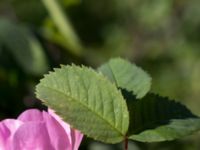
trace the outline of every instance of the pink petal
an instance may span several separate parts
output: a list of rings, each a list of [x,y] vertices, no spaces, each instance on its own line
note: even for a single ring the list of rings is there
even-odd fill
[[[72,140],[73,150],[78,150],[78,149],[83,138],[83,134],[79,131],[74,129],[71,129],[71,136]]]
[[[54,110],[50,109],[48,109],[49,114],[55,118],[62,126],[68,135],[70,135],[71,134],[70,125],[63,121],[62,118],[55,113]],[[70,142],[71,144],[71,140],[70,138]]]
[[[72,146],[70,141],[69,140],[69,136],[71,135],[67,135],[64,129],[60,123],[46,112],[43,112],[43,116],[46,124],[46,128],[47,128],[49,134],[50,140],[52,144],[55,149],[56,150],[72,150]]]
[[[18,120],[11,119],[7,119],[1,122],[0,123],[0,150],[77,150],[84,135],[77,130],[75,130],[70,128],[69,124],[65,123],[62,119],[51,110],[50,109],[48,113],[44,111],[42,112],[36,109],[32,109],[24,112],[18,117]]]
[[[16,132],[13,138],[12,149],[10,150],[55,150],[52,146],[49,137],[48,132],[47,132],[45,123],[38,123],[28,122],[30,123],[26,123],[21,126],[20,127]]]
[[[15,132],[23,123],[20,121],[12,119],[7,119],[0,122],[0,148],[1,150],[6,149],[6,150],[9,148],[7,147],[11,145],[13,136]]]
[[[72,146],[72,150],[78,150],[78,146],[79,147],[83,137],[83,135],[84,134],[80,133],[80,131],[73,129],[70,128],[70,125],[65,122],[61,119],[62,118],[58,116],[52,109],[48,109],[49,114],[50,114],[62,125],[69,137],[71,137],[70,140],[70,142]]]
[[[42,112],[37,109],[31,109],[24,111],[18,118],[18,120],[20,120],[24,122],[35,121],[43,121],[43,116]]]

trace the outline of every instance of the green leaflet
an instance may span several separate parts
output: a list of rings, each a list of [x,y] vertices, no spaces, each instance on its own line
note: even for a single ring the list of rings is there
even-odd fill
[[[116,84],[116,86],[129,91],[132,91],[137,98],[141,98],[142,97],[150,90],[151,84],[151,77],[144,71],[140,68],[135,65],[130,63],[127,61],[120,58],[114,58],[116,59],[112,59],[107,63],[98,68],[98,71],[102,72],[106,77],[114,83]]]
[[[200,118],[199,118],[191,113],[185,106],[177,102],[169,100],[168,98],[161,97],[157,95],[153,94],[147,94],[145,97],[138,101],[133,99],[128,99],[127,102],[129,110],[130,116],[130,124],[128,134],[129,138],[135,140],[145,142],[154,142],[170,140],[176,139],[181,137],[192,133],[200,129]]]
[[[47,61],[47,59],[40,44],[37,40],[32,34],[28,28],[21,26],[19,26],[7,20],[0,18],[0,37],[1,41],[0,45],[4,46],[7,50],[11,51],[10,52],[25,72],[30,73],[36,75],[41,75],[48,71],[49,67]]]
[[[124,138],[128,129],[129,119],[126,103],[121,94],[113,84],[108,81],[105,77],[97,73],[91,69],[86,67],[78,67],[74,65],[70,66],[63,66],[59,69],[55,69],[55,72],[51,72],[50,74],[46,75],[36,87],[36,93],[37,97],[43,101],[46,105],[53,109],[66,121],[75,128],[79,129],[81,131],[85,134],[97,140],[102,141],[108,143],[114,143],[121,142]]]
[[[157,142],[171,140],[177,139],[187,135],[191,134],[200,129],[200,119],[198,118],[190,118],[186,119],[178,119],[170,120],[170,123],[166,125],[158,126],[157,128],[149,130],[146,130],[138,134],[133,135],[129,137],[130,139],[143,142]]]
[[[108,143],[116,143],[121,141],[126,138],[143,142],[156,142],[176,139],[194,132],[200,129],[200,118],[194,115],[183,105],[179,103],[151,93],[144,96],[149,91],[151,78],[142,70],[124,60],[118,58],[110,60],[110,62],[100,67],[99,69],[106,77],[101,74],[96,72],[90,68],[84,67],[79,67],[74,65],[70,66],[64,66],[46,75],[36,87],[36,91],[37,97],[43,101],[48,106],[53,109],[66,121],[73,127],[78,129],[88,136],[100,141]],[[107,76],[111,81],[111,82],[106,78]],[[116,84],[112,84],[113,81]]]

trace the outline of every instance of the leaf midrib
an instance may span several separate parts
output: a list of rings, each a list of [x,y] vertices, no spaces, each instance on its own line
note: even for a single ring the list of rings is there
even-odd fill
[[[72,97],[63,92],[53,88],[47,86],[41,85],[39,86],[43,86],[45,88],[49,88],[47,89],[53,90],[57,92],[66,96],[67,97],[68,97],[73,100],[77,102],[88,109],[89,111],[94,112],[98,117],[99,115],[99,118],[106,122],[109,126],[110,124],[111,129],[112,128],[119,133],[120,133],[121,136],[124,137],[124,134],[121,132],[106,120],[102,117],[100,116],[102,115],[100,115],[96,112],[91,109],[91,108],[85,106],[88,106],[83,103],[81,103],[81,101],[74,100],[76,99]]]

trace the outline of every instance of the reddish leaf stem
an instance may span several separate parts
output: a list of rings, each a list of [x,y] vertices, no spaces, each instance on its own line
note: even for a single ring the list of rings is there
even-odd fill
[[[125,137],[124,144],[124,150],[128,150],[128,139],[129,138]]]

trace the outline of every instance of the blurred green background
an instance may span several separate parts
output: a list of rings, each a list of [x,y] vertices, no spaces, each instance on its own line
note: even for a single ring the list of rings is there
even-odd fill
[[[138,0],[101,0],[99,1],[89,0],[2,0],[0,2],[0,120],[6,118],[17,117],[20,113],[26,109],[35,107],[41,109],[46,108],[35,98],[34,91],[35,85],[39,83],[39,79],[50,70],[55,67],[59,67],[59,64],[83,64],[91,66],[95,68],[112,57],[122,57],[134,62],[148,72],[152,77],[152,91],[179,101],[189,107],[195,114],[200,116],[200,17],[199,0]],[[174,150],[178,148],[180,150],[200,150],[200,134],[197,133],[193,135],[179,140],[169,142],[153,143],[148,144],[130,141],[130,150]],[[121,144],[113,145],[107,145],[85,138],[80,149],[93,150],[107,150],[122,149]]]

